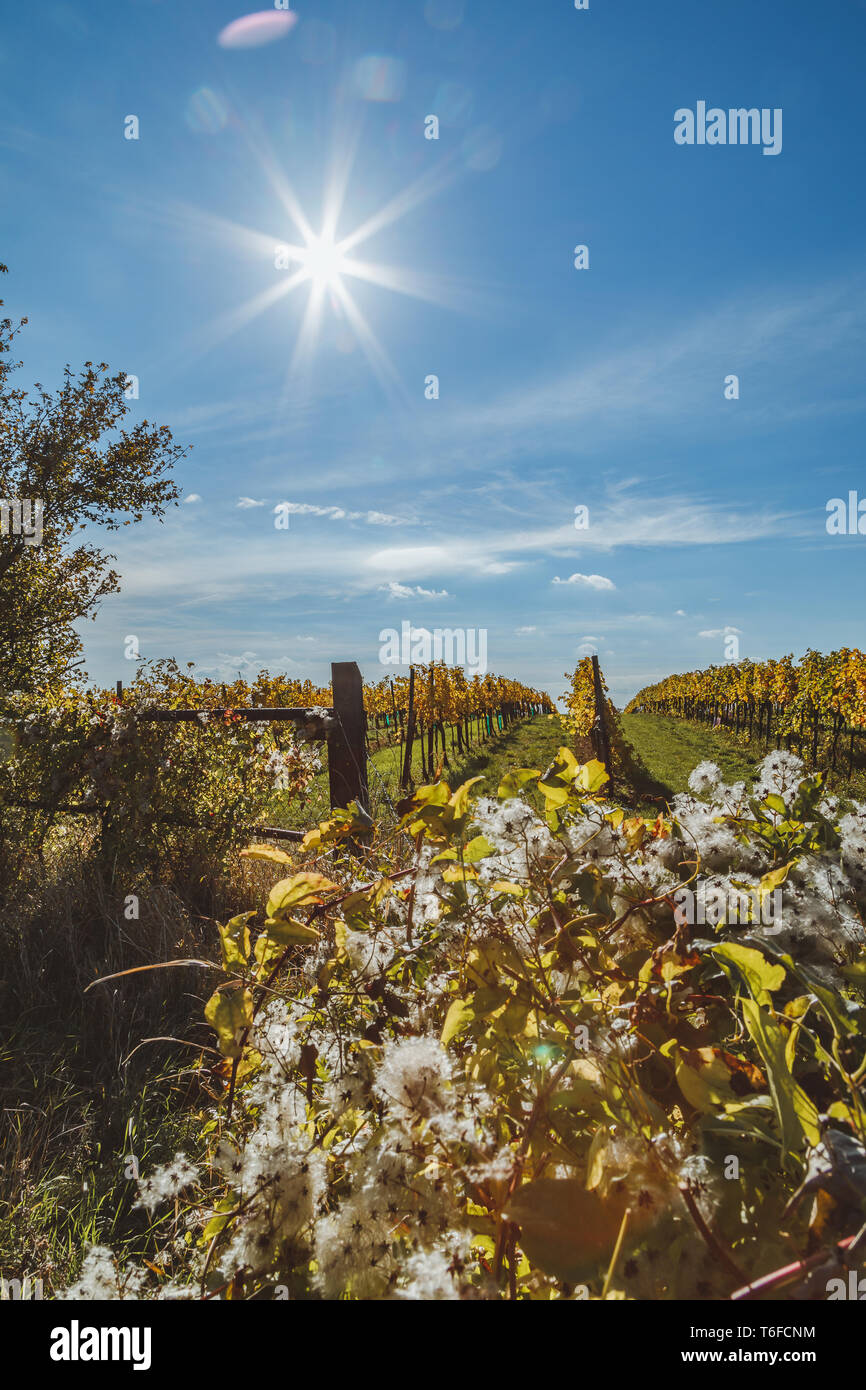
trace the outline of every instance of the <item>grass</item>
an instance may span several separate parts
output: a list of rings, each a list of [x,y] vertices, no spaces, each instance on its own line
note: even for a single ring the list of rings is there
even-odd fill
[[[180,1150],[195,1151],[201,1106],[209,1084],[206,1070],[197,1069],[199,1051],[213,1042],[202,1010],[214,984],[211,970],[197,966],[152,971],[86,988],[98,978],[138,966],[179,959],[216,959],[218,939],[214,919],[223,920],[259,901],[266,876],[260,866],[235,858],[227,870],[217,863],[201,863],[192,877],[179,876],[173,885],[116,881],[95,862],[87,829],[71,829],[54,842],[0,913],[0,953],[4,962],[0,985],[0,1277],[42,1279],[46,1296],[75,1277],[84,1245],[103,1241],[153,1258],[158,1248],[146,1214],[136,1207],[133,1155],[142,1175]],[[140,918],[128,921],[124,907],[129,891],[139,897]]]
[[[757,769],[774,745],[767,749],[757,739],[751,744],[723,729],[715,729],[708,725],[651,714],[621,715],[622,727],[639,760],[666,797],[688,790],[688,777],[698,763],[707,760],[718,765],[727,784],[744,781],[750,786],[757,774]],[[827,787],[846,800],[866,800],[866,770],[856,765],[851,780],[840,773],[827,773]]]
[[[764,750],[739,744],[727,734],[709,727],[649,714],[633,714],[621,716],[624,733],[638,757],[665,793],[670,796],[688,790],[688,776],[700,762],[708,760],[718,764],[726,782],[752,781],[764,756]]]

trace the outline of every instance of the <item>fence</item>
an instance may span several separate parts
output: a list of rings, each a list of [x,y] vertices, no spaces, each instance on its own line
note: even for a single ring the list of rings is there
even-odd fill
[[[354,800],[369,812],[369,791],[367,777],[366,723],[361,672],[355,662],[331,663],[332,708],[274,707],[254,707],[234,710],[158,709],[138,713],[138,720],[148,722],[192,722],[204,717],[218,717],[230,713],[248,722],[289,722],[303,726],[306,737],[325,741],[328,749],[329,793],[332,808],[347,806]],[[253,832],[290,840],[302,840],[303,832],[274,827],[250,827]]]
[[[725,728],[736,735],[745,735],[750,743],[755,739],[767,749],[775,738],[775,747],[780,749],[783,740],[790,751],[794,744],[801,755],[809,755],[813,767],[819,763],[819,748],[824,744],[823,752],[831,770],[837,770],[837,757],[841,756],[840,744],[847,742],[848,777],[852,777],[858,740],[866,736],[866,730],[851,726],[839,715],[835,715],[830,724],[815,711],[810,719],[803,715],[797,728],[782,727],[786,706],[770,700],[757,701],[752,699],[726,701],[715,698],[703,700],[686,696],[678,696],[656,701],[645,700],[639,707],[641,711]]]
[[[355,662],[331,662],[332,707],[158,708],[137,712],[138,722],[179,723],[229,716],[248,722],[272,723],[289,722],[301,727],[306,739],[325,741],[328,751],[329,796],[331,808],[346,807],[354,800],[369,814],[370,800],[367,770],[368,752],[368,724],[361,673]],[[403,751],[400,789],[411,787],[413,748],[418,727],[414,695],[416,671],[410,667],[408,707],[403,709],[393,704],[392,716],[376,715],[373,724],[395,734]],[[503,731],[517,720],[548,709],[547,704],[525,701],[504,703],[501,708],[477,714],[478,730],[493,735],[495,719],[497,731]],[[422,724],[421,753],[423,776],[433,776],[434,754],[439,740],[444,765],[448,766],[444,721],[430,719],[425,730]],[[269,826],[247,826],[246,833],[293,841],[302,841],[305,831]],[[452,727],[452,748],[455,740],[459,751],[469,748],[471,716]],[[100,814],[99,807],[67,805],[55,808],[63,813],[77,815]],[[170,823],[198,829],[196,823],[173,816]],[[117,682],[117,697],[122,698],[124,684]],[[426,759],[424,753],[424,733],[427,741]]]
[[[434,713],[433,668],[429,672],[429,685],[426,704],[426,721],[419,717],[420,700],[416,696],[418,671],[410,665],[406,706],[397,706],[392,683],[391,690],[391,711],[374,714],[370,721],[374,735],[384,734],[384,746],[399,746],[402,751],[400,782],[401,791],[410,787],[413,752],[417,741],[420,753],[422,777],[433,779],[435,775],[435,759],[440,756],[443,768],[449,768],[447,732],[451,733],[451,752],[458,755],[468,751],[473,741],[473,730],[478,739],[504,732],[515,722],[542,712],[551,713],[554,707],[545,698],[504,701],[498,706],[448,719]]]

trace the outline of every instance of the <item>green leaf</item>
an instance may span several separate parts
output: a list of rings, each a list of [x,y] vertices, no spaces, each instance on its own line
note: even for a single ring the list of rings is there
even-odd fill
[[[673,1058],[677,1083],[685,1099],[700,1113],[712,1113],[720,1107],[729,1103],[736,1103],[737,1098],[730,1084],[731,1073],[717,1049],[706,1047],[695,1049],[685,1054],[673,1039],[659,1050],[664,1054]]]
[[[249,921],[256,915],[255,911],[250,911],[234,917],[224,926],[218,924],[222,949],[223,969],[227,972],[246,967],[249,955],[250,945]]]
[[[475,1016],[471,999],[455,999],[449,1007],[442,1030],[440,1040],[443,1046],[447,1046],[450,1041],[468,1026]]]
[[[477,880],[478,876],[477,872],[471,865],[465,864],[464,865],[457,864],[443,871],[442,876],[444,882],[460,882],[464,883]]]
[[[265,932],[262,932],[257,939],[253,954],[257,964],[256,975],[259,980],[267,973],[272,965],[282,953],[284,947]]]
[[[320,939],[321,933],[314,928],[294,919],[286,919],[282,918],[268,918],[265,923],[267,935],[271,940],[283,946],[299,942],[309,943]]]
[[[465,863],[471,864],[498,853],[497,848],[491,844],[483,835],[478,835],[463,847],[462,857],[459,850],[452,847],[438,853],[430,860],[431,864],[443,861],[455,861],[462,858]]]
[[[490,891],[493,893],[500,893],[518,897],[524,896],[525,891],[522,886],[505,880],[497,880],[490,885]]]
[[[240,1057],[242,1050],[238,1036],[253,1023],[253,1001],[251,991],[245,987],[232,987],[220,986],[205,1005],[205,1017],[217,1033],[219,1050],[225,1056],[233,1058]]]
[[[226,1212],[215,1215],[207,1224],[202,1232],[201,1241],[202,1245],[208,1243],[223,1230],[232,1217],[232,1212]]]
[[[449,803],[450,791],[447,783],[441,781],[436,783],[423,785],[417,788],[413,794],[413,801],[416,807],[427,805],[444,806]]]
[[[561,785],[550,785],[540,781],[538,785],[540,790],[545,797],[549,804],[548,810],[554,809],[565,805],[568,801],[569,794],[568,788]]]
[[[861,1029],[858,1021],[863,1015],[862,1007],[844,998],[831,988],[823,984],[810,968],[796,961],[777,946],[768,941],[763,943],[765,949],[785,966],[788,972],[812,994],[837,1036],[857,1034]]]
[[[610,779],[604,766],[599,760],[594,759],[581,766],[577,778],[577,785],[590,794],[597,792]]]
[[[340,886],[316,872],[305,871],[279,881],[272,889],[268,899],[266,911],[268,919],[273,919],[286,916],[295,908],[304,905],[322,903],[321,892],[336,889]]]
[[[448,803],[452,811],[452,815],[455,822],[465,817],[469,808],[469,789],[484,778],[480,775],[469,779],[465,782],[453,793]]]
[[[771,1005],[771,992],[779,988],[785,979],[785,969],[781,964],[771,965],[760,951],[734,942],[726,942],[711,949],[711,953],[718,958],[728,974],[727,965],[734,966],[746,984],[753,998],[759,1005]]]
[[[852,963],[841,968],[842,975],[850,982],[862,988],[866,983],[866,953],[861,951],[859,958]]]
[[[500,799],[511,799],[518,796],[522,787],[531,780],[539,778],[541,774],[538,769],[524,768],[516,768],[508,772],[500,783],[497,794]]]
[[[280,864],[288,864],[292,862],[291,857],[286,852],[265,844],[257,844],[240,851],[240,857]]]
[[[785,882],[791,869],[795,866],[798,860],[794,859],[779,868],[764,875],[760,882],[761,902],[764,896],[771,893]]]
[[[750,999],[742,998],[741,1005],[746,1025],[765,1066],[771,1095],[781,1135],[782,1147],[786,1155],[798,1156],[806,1144],[813,1145],[818,1143],[821,1134],[817,1108],[795,1080],[788,1064],[786,1053],[786,1036],[769,1009]]]
[[[575,1283],[590,1276],[608,1263],[618,1236],[625,1208],[625,1202],[618,1196],[603,1200],[596,1191],[588,1191],[579,1179],[542,1178],[518,1188],[503,1214],[521,1227],[520,1243],[531,1263],[548,1275]]]
[[[497,854],[499,850],[482,835],[478,835],[465,845],[463,851],[463,860],[467,863],[476,863],[486,858]]]

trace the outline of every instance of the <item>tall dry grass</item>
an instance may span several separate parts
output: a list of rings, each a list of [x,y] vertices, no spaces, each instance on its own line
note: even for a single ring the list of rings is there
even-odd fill
[[[42,1279],[45,1293],[74,1275],[84,1244],[104,1240],[147,1248],[149,1222],[135,1206],[135,1184],[129,1180],[131,1154],[143,1171],[195,1139],[197,1109],[207,1078],[198,1065],[212,1043],[202,1010],[212,988],[210,969],[197,965],[144,971],[93,985],[94,980],[162,962],[219,957],[216,923],[258,902],[267,868],[231,855],[224,861],[208,861],[178,838],[163,857],[160,883],[126,874],[121,882],[99,858],[97,837],[79,822],[56,826],[39,855],[29,862],[0,911],[0,1277]],[[138,918],[128,916],[131,896],[138,899]]]

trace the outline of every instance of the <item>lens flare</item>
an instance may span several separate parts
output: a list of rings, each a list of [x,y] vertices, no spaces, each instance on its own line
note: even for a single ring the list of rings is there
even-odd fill
[[[375,102],[395,102],[401,99],[405,88],[406,78],[406,65],[402,60],[382,55],[369,54],[357,61],[354,74],[356,90],[363,99]]]
[[[225,128],[229,119],[229,108],[220,95],[207,87],[201,87],[189,98],[185,111],[185,121],[189,128],[198,134],[217,134]]]
[[[217,41],[221,47],[229,49],[242,49],[258,47],[275,41],[285,36],[297,24],[298,16],[295,12],[270,10],[251,13],[231,22],[220,31]]]

